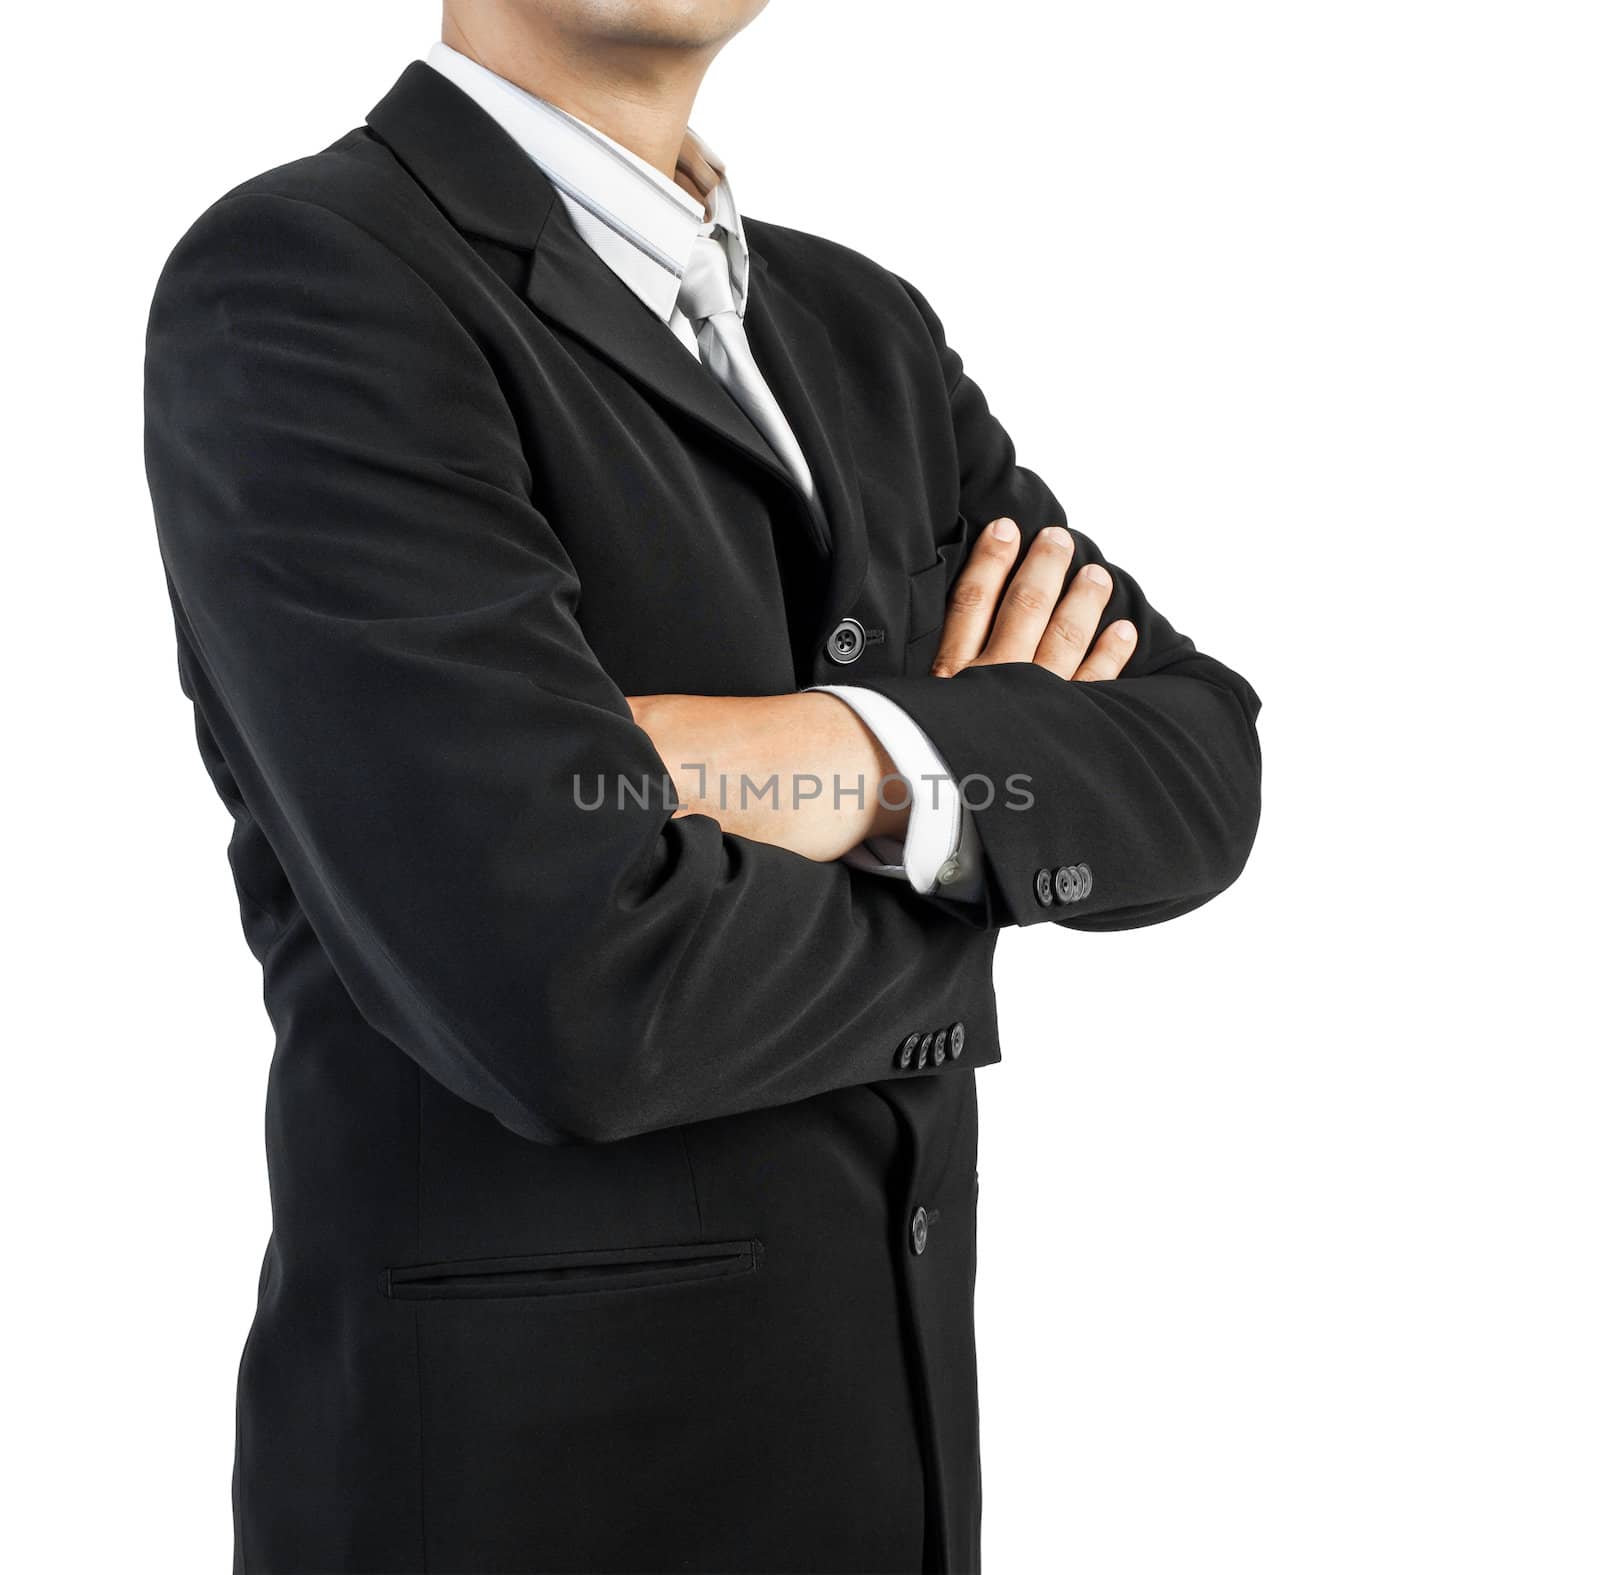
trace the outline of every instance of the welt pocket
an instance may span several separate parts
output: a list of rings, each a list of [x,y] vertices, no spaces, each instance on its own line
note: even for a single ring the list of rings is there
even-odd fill
[[[949,590],[965,554],[965,531],[940,547],[933,563],[908,575],[908,592],[906,638],[909,643],[942,630]]]
[[[398,1300],[496,1299],[621,1292],[750,1274],[758,1268],[763,1249],[759,1240],[746,1240],[616,1249],[604,1249],[390,1267],[385,1272],[385,1295]]]

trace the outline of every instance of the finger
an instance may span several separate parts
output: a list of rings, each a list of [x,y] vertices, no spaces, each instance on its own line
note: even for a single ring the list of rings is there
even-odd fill
[[[1078,572],[1054,609],[1040,637],[1033,660],[1064,677],[1072,678],[1086,655],[1111,594],[1112,584],[1110,575],[1101,565],[1091,564]]]
[[[942,639],[931,669],[932,675],[947,677],[969,664],[983,650],[1004,585],[1016,560],[1021,534],[1012,519],[996,519],[981,533],[949,595]]]
[[[1106,681],[1120,676],[1137,644],[1137,630],[1131,622],[1120,620],[1103,631],[1083,662],[1072,676],[1073,680],[1087,682]]]
[[[1053,526],[1040,531],[1002,598],[987,644],[978,660],[982,663],[1031,662],[1058,602],[1074,550],[1073,540],[1065,528]]]

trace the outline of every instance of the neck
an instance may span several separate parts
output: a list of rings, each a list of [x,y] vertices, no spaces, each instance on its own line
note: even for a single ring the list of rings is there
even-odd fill
[[[473,15],[470,30],[447,12],[442,37],[446,44],[529,92],[598,129],[669,177],[674,178],[692,107],[701,82],[718,49],[671,48],[570,35],[549,21],[486,7]]]

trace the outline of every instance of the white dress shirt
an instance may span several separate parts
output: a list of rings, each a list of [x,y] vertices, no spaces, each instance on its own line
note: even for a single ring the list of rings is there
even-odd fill
[[[705,361],[762,431],[812,509],[820,508],[812,475],[797,440],[748,352],[741,328],[750,289],[749,255],[741,219],[721,161],[691,129],[679,165],[705,195],[700,199],[605,134],[508,81],[441,42],[431,48],[426,63],[467,94],[504,129],[552,182],[581,238],[697,360]],[[947,767],[928,736],[902,708],[875,691],[853,686],[817,685],[849,706],[876,737],[906,786],[890,785],[892,803],[911,797],[905,844],[873,842],[846,856],[857,867],[908,880],[917,891],[962,899],[975,897],[980,887],[977,834]],[[724,354],[719,338],[685,312],[680,296],[692,258],[704,269],[706,239],[720,246],[727,279],[715,278],[719,304],[737,314],[721,327],[734,354]],[[702,356],[701,334],[712,354]]]

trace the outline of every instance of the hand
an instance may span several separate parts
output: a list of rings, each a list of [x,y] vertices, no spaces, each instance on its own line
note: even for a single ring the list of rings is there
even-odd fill
[[[781,847],[819,861],[832,861],[870,837],[904,837],[910,788],[893,775],[894,767],[874,735],[842,700],[824,693],[810,692],[769,697],[710,697],[680,694],[628,697],[635,722],[645,731],[672,777],[682,814],[704,814],[717,821],[726,832]]]
[[[942,639],[931,670],[933,676],[949,677],[967,667],[1022,661],[1042,666],[1071,681],[1100,681],[1118,677],[1134,651],[1138,634],[1132,622],[1119,619],[1093,638],[1113,589],[1110,575],[1098,564],[1080,570],[1064,590],[1075,544],[1067,529],[1054,525],[1041,531],[1013,576],[1021,534],[1013,521],[1003,518],[992,522],[981,534],[952,589]]]

